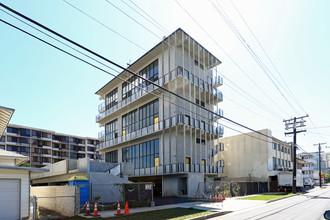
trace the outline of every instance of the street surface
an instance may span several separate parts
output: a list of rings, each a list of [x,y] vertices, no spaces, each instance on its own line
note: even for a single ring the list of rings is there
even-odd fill
[[[286,220],[291,219],[314,220],[324,219],[323,214],[326,210],[330,210],[330,186],[325,189],[321,189],[317,190],[301,195],[293,196],[293,197],[269,203],[258,205],[254,207],[239,211],[234,211],[234,212],[220,217],[212,218],[214,220],[216,219],[221,220],[245,220],[266,219],[272,220],[277,219]]]

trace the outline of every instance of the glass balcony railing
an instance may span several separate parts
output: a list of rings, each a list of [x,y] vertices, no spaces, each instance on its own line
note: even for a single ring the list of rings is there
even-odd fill
[[[223,78],[219,75],[218,75],[214,77],[213,80],[213,85],[215,86],[219,86],[223,85]]]
[[[98,109],[99,113],[101,113],[105,111],[105,102],[102,102],[102,103],[98,105]]]
[[[99,150],[110,147],[144,136],[149,135],[162,130],[165,129],[178,125],[187,125],[192,127],[190,128],[193,128],[201,130],[207,133],[209,133],[217,135],[220,137],[222,137],[224,133],[224,129],[223,126],[215,126],[211,123],[212,124],[206,123],[201,123],[201,121],[197,119],[192,118],[190,121],[184,121],[184,116],[183,114],[179,114],[170,118],[168,118],[152,125],[137,130],[110,140],[108,140],[104,142],[97,145],[97,150]],[[201,125],[205,125],[206,126],[201,126]]]
[[[98,139],[103,140],[104,140],[105,136],[105,131],[103,130],[99,132],[98,135]]]

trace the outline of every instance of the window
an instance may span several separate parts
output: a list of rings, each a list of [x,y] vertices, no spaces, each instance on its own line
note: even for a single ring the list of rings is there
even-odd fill
[[[189,125],[190,125],[190,116],[186,115],[185,114],[184,120],[184,124]]]
[[[196,138],[196,143],[200,144],[201,141],[200,138]]]
[[[185,164],[190,164],[190,157],[186,157],[185,160]]]
[[[290,147],[288,150],[288,154],[290,154]]]
[[[287,148],[285,146],[284,150],[286,154],[287,152]]]
[[[133,132],[139,129],[139,122],[138,113],[138,109],[136,109],[122,116],[122,123],[123,135],[125,135],[129,133]]]
[[[280,165],[284,166],[284,160],[283,159],[281,160],[282,164]]]
[[[285,147],[281,146],[281,152],[284,152],[284,149],[283,148]]]
[[[281,166],[280,165],[280,159],[278,157],[277,161],[277,165]]]
[[[114,120],[110,122],[105,125],[105,140],[108,141],[114,139],[118,137],[117,119]]]
[[[205,139],[202,139],[201,142],[202,145],[205,145],[206,144]]]
[[[152,167],[159,166],[159,139],[155,139],[155,140],[148,141],[143,143],[124,148],[123,149],[122,154],[123,162],[129,162],[134,164],[134,168],[136,169],[141,168],[147,168]]]
[[[112,163],[118,163],[118,150],[114,150],[116,151],[113,151],[105,153],[105,162]]]
[[[140,125],[140,129],[147,127],[154,124],[155,120],[154,119],[159,117],[159,106],[158,99],[155,100],[139,108],[139,114],[140,118],[139,119]]]
[[[122,85],[122,99],[124,100],[131,96],[142,88],[143,88],[149,85],[150,83],[145,80],[138,77],[139,76],[134,75],[125,82]],[[152,63],[139,72],[139,75],[148,80],[154,82],[158,80],[158,59]]]
[[[200,102],[202,107],[205,107],[205,102],[202,101]]]
[[[199,99],[197,99],[196,98],[195,103],[199,105],[200,103]]]
[[[285,167],[287,167],[287,160],[285,160]]]
[[[277,150],[276,149],[276,143],[272,143],[273,149]]]
[[[105,105],[106,109],[107,110],[118,104],[118,88],[116,88],[106,95],[105,101]]]
[[[212,78],[208,76],[207,79],[209,85],[212,85]]]
[[[277,169],[276,168],[276,159],[277,158],[273,157],[273,170]],[[273,144],[274,146],[274,143]]]
[[[288,161],[288,167],[291,168],[291,163],[292,162]]]
[[[200,88],[201,86],[204,90],[204,82],[201,78],[200,80]]]
[[[280,151],[280,144],[277,144],[277,150]]]

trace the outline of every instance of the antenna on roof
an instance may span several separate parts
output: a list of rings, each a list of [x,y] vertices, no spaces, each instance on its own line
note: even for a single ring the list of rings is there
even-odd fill
[[[127,66],[128,68],[131,64],[131,58],[127,64]]]

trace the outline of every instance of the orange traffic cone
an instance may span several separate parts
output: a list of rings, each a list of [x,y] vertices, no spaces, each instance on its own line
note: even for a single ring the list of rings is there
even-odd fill
[[[117,207],[117,214],[115,215],[121,215],[120,204],[118,200]]]
[[[219,195],[219,202],[222,202],[222,196]]]
[[[195,194],[194,200],[197,200],[197,191]]]
[[[212,202],[212,198],[210,193],[210,200],[208,201]]]
[[[90,209],[89,202],[86,202],[86,211],[85,216],[89,216],[90,214]]]
[[[95,201],[94,210],[93,216],[98,216],[97,204]]]
[[[202,199],[204,199],[204,192],[202,195]]]
[[[128,203],[126,200],[125,210],[124,214],[127,215],[129,215],[129,210]]]
[[[226,200],[225,193],[223,193],[223,200]]]
[[[213,201],[217,202],[217,195],[215,193],[215,200]]]

